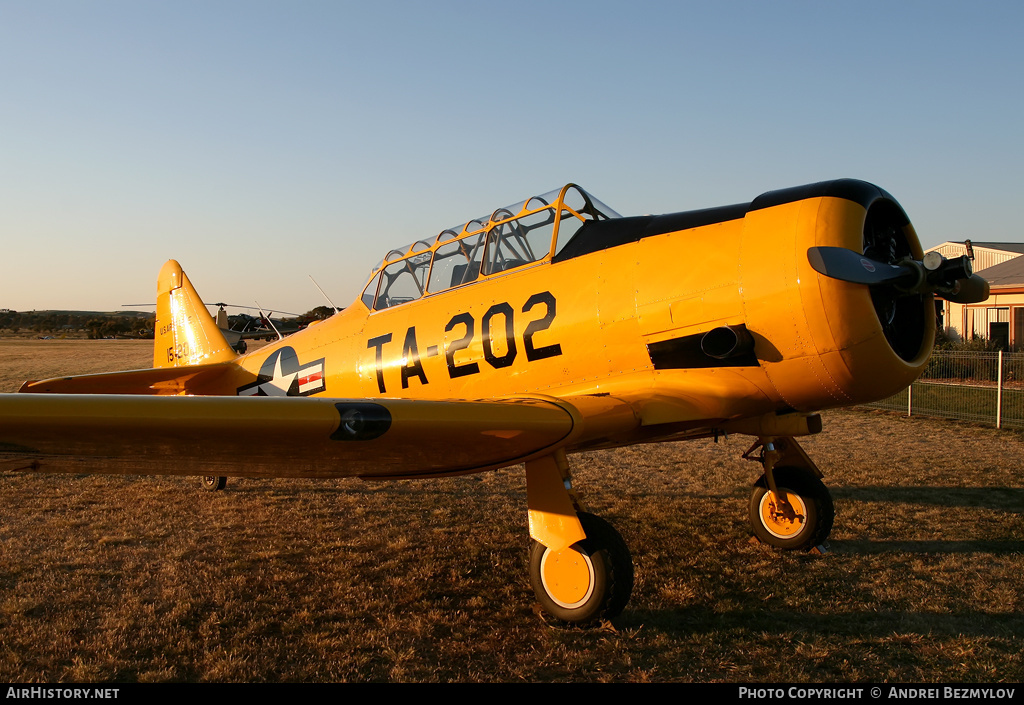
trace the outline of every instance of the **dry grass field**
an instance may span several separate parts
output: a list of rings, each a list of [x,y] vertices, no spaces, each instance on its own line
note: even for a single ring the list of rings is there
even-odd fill
[[[633,552],[637,577],[632,602],[615,624],[585,631],[548,624],[535,613],[527,575],[525,476],[519,468],[447,480],[394,482],[231,480],[227,492],[204,493],[189,478],[68,476],[0,472],[0,681],[454,681],[1021,682],[1024,669],[1024,438],[1012,433],[945,422],[856,411],[827,412],[824,433],[805,441],[836,497],[837,519],[827,555],[782,554],[749,541],[745,512],[756,466],[739,458],[749,439],[644,446],[574,456],[576,482],[590,509],[616,524]],[[0,389],[13,392],[24,378],[149,366],[152,343],[131,341],[2,341]],[[259,438],[252,438],[253,463],[261,463]]]

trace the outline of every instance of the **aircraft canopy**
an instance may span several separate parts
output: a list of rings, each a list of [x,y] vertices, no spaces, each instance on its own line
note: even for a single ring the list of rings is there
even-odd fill
[[[410,245],[391,250],[374,268],[361,300],[370,310],[381,310],[487,277],[550,260],[588,220],[604,220],[621,216],[575,184],[569,184],[562,188],[497,209],[491,213],[443,230],[435,237],[416,241]]]

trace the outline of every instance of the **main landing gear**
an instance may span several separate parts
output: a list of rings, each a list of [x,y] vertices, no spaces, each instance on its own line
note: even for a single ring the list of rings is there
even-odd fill
[[[777,548],[789,550],[810,550],[822,545],[830,534],[834,520],[834,505],[828,490],[820,479],[822,474],[793,438],[760,438],[742,457],[761,462],[765,473],[755,482],[750,501],[749,516],[753,534],[761,542]],[[761,454],[752,456],[759,448]]]
[[[535,595],[544,611],[565,622],[582,623],[600,619],[609,619],[621,613],[630,597],[633,580],[633,569],[631,556],[621,536],[608,522],[592,514],[579,512],[577,516],[588,538],[560,550],[553,550],[536,541],[532,542],[530,558],[530,576]]]
[[[226,486],[227,481],[227,477],[221,476],[202,476],[200,479],[200,484],[202,489],[209,492],[215,492],[223,490]]]
[[[580,625],[613,618],[623,611],[631,595],[634,575],[631,556],[621,536],[608,522],[583,510],[573,489],[564,450],[526,463],[530,531],[532,540],[530,559],[530,577],[537,601],[545,612],[560,621]],[[762,464],[764,473],[755,483],[750,502],[750,520],[753,533],[761,542],[780,549],[810,550],[822,545],[830,533],[834,519],[834,506],[830,495],[820,478],[820,471],[792,437],[761,437],[742,457]]]
[[[633,587],[633,564],[629,551],[619,533],[606,521],[582,510],[578,498],[573,492],[564,450],[527,463],[527,489],[531,538],[530,575],[535,595],[542,609],[560,621],[580,625],[620,615],[628,602]]]

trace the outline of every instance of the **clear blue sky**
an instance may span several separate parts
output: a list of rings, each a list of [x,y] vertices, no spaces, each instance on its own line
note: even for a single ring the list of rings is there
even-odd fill
[[[573,180],[625,215],[667,212],[747,201],[766,190],[839,177],[863,178],[884,187],[904,205],[926,247],[950,239],[1024,241],[1020,215],[1023,195],[1024,2],[488,2],[290,1],[0,0],[0,307],[22,310],[58,308],[114,310],[124,303],[154,300],[156,273],[167,258],[179,259],[206,301],[227,300],[301,312],[324,302],[307,277],[310,273],[340,306],[355,299],[371,267],[389,249]]]

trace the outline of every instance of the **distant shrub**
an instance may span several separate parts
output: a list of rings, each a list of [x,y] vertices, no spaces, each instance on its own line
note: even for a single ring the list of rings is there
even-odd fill
[[[934,349],[938,350],[954,352],[996,352],[1001,348],[996,342],[983,338],[976,338],[969,340],[960,339],[954,340],[943,333],[940,335],[937,331]]]

